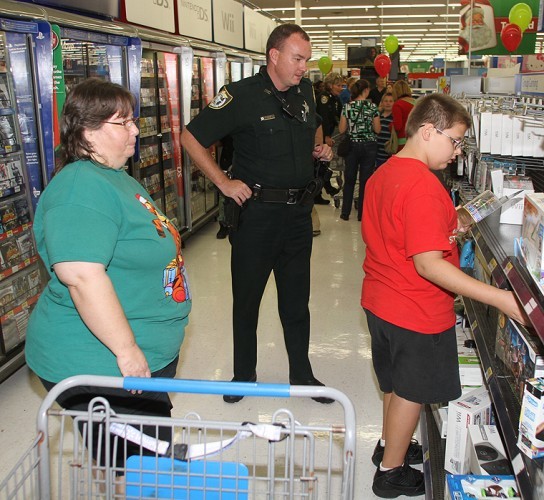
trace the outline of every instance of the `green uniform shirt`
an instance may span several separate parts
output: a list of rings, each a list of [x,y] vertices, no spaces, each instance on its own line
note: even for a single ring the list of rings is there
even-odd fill
[[[39,253],[51,277],[30,318],[26,343],[26,360],[31,369],[41,377],[55,383],[69,376],[79,374],[120,375],[115,356],[84,325],[72,301],[67,287],[59,281],[52,268],[58,262],[94,262],[104,264],[138,344],[145,355],[151,372],[164,368],[178,356],[191,306],[191,301],[181,249],[179,232],[150,202],[151,197],[139,183],[124,171],[100,166],[89,161],[78,161],[68,165],[54,177],[40,198],[33,227]]]
[[[277,92],[264,68],[259,74],[228,85],[217,94],[211,103],[186,126],[202,146],[208,147],[228,135],[232,136],[234,149],[233,170],[234,177],[243,181],[250,186],[257,184],[269,188],[303,188],[314,176],[312,153],[315,143],[316,117],[312,86],[309,80],[303,79],[298,86],[291,87],[285,92]],[[280,99],[284,99],[288,106],[288,112],[284,111]]]

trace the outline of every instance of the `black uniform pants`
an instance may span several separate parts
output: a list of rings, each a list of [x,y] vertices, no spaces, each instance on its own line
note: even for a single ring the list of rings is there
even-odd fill
[[[313,376],[308,354],[310,333],[310,316],[308,307],[310,288],[310,262],[312,243],[311,205],[303,206],[250,201],[240,217],[239,229],[229,235],[232,248],[231,263],[233,303],[234,377],[240,381],[249,380],[256,371],[257,359],[257,327],[260,303],[270,274],[274,272],[277,290],[279,315],[283,327],[285,343],[289,359],[289,375],[291,379],[306,380]]]

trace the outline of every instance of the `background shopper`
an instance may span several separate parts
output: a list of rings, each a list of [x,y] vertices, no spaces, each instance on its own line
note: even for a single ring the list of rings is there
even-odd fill
[[[396,132],[398,139],[398,151],[401,151],[406,141],[406,135],[405,128],[408,117],[415,104],[415,99],[411,98],[412,92],[407,82],[403,80],[399,80],[394,83],[393,88],[393,96],[395,101],[392,109],[393,119],[393,126]]]
[[[382,98],[379,108],[380,114],[380,122],[381,128],[377,138],[376,168],[383,164],[391,155],[384,150],[385,144],[390,138],[393,117],[392,114],[392,109],[394,102],[392,93],[385,93]]]
[[[347,221],[351,211],[356,180],[359,174],[358,220],[361,220],[362,212],[362,203],[366,182],[374,171],[377,149],[376,134],[380,133],[380,124],[379,111],[373,103],[367,100],[369,92],[369,82],[361,78],[351,86],[352,101],[345,105],[342,111],[339,127],[341,133],[348,131],[352,145],[351,149],[345,160],[345,181],[343,189],[343,199],[340,218]]]

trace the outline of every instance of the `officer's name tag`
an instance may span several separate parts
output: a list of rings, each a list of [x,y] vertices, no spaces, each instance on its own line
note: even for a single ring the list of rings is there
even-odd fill
[[[275,119],[275,115],[273,114],[271,115],[266,115],[261,117],[260,120],[262,121],[266,121]]]

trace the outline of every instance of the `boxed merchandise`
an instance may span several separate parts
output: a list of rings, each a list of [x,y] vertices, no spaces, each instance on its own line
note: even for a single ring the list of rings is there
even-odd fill
[[[525,258],[527,267],[529,271],[540,285],[544,285],[544,256],[543,249],[544,227],[544,193],[531,193],[526,196],[523,213],[522,234],[522,248]]]
[[[533,183],[530,177],[513,175],[505,175],[503,181],[502,192],[496,193],[499,197],[512,195],[520,190],[524,192],[516,196],[522,198],[522,199],[512,206],[506,209],[501,209],[500,223],[515,224],[521,225],[523,221],[524,199],[527,193],[534,193],[534,188]]]
[[[492,113],[489,111],[482,111],[480,114],[480,134],[479,138],[480,146],[480,153],[491,153],[491,125]]]
[[[478,475],[509,475],[513,474],[511,464],[507,457],[498,429],[495,425],[472,425],[468,427],[469,437],[470,461],[470,473]]]
[[[496,476],[462,475],[456,475],[446,474],[446,487],[445,498],[448,500],[486,500],[491,497],[500,498],[521,499],[518,487],[514,476],[510,475]]]
[[[526,381],[521,410],[519,426],[518,445],[522,452],[532,459],[544,456],[544,378],[534,378]]]
[[[447,437],[447,424],[448,406],[441,406],[439,403],[430,405],[437,427],[441,437],[443,439]]]
[[[541,344],[535,336],[500,312],[499,314],[495,350],[496,355],[505,365],[508,370],[514,376],[508,378],[514,391],[521,401],[523,395],[525,380],[532,378],[544,376],[544,354],[542,350]]]
[[[471,331],[469,329],[465,329],[458,325],[456,327],[458,358],[461,386],[466,386],[479,387],[483,385],[483,375],[479,358],[474,348],[469,346],[474,342]]]
[[[448,472],[456,474],[466,474],[469,469],[470,456],[468,452],[467,441],[468,443],[468,425],[477,425],[490,424],[492,417],[491,401],[487,390],[482,387],[471,391],[456,400],[449,403],[447,434],[445,454],[445,463],[444,467]]]

